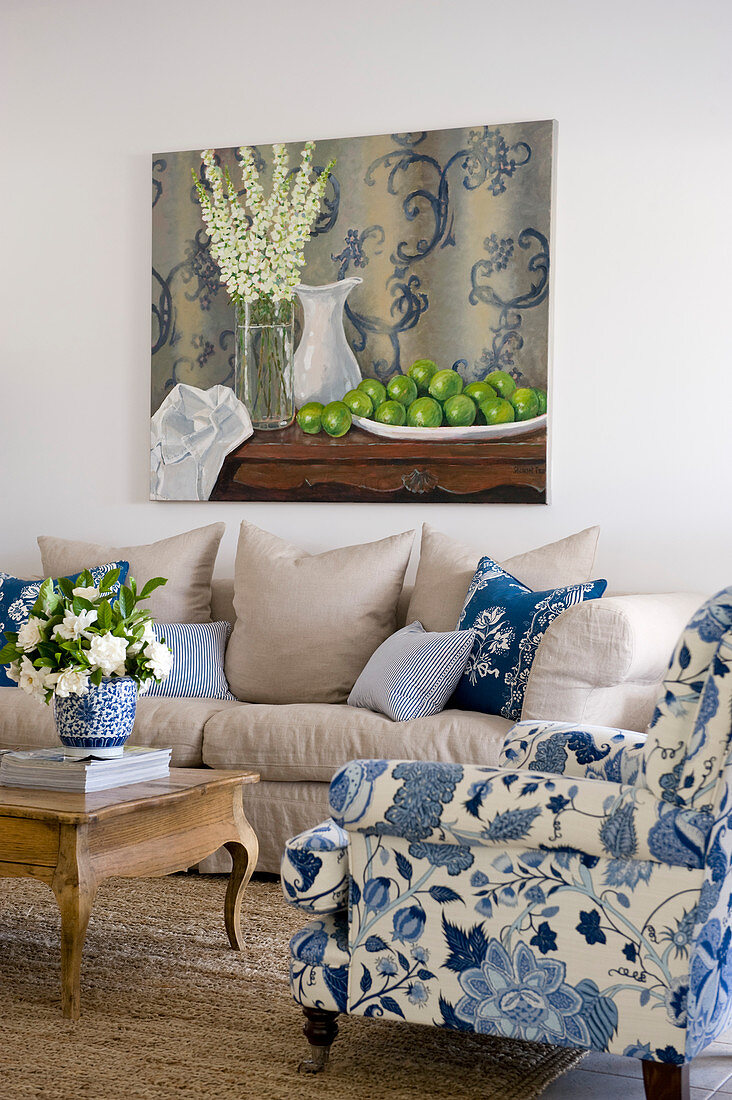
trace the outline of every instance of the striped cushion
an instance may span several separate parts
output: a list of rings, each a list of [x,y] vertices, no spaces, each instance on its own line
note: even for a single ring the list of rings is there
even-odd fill
[[[174,659],[172,672],[161,684],[153,683],[147,692],[147,696],[204,698],[235,700],[235,696],[231,694],[224,672],[224,658],[230,627],[228,622],[207,623],[154,623],[154,630],[158,641],[164,640],[173,653]]]
[[[415,621],[394,634],[376,650],[361,674],[348,698],[348,704],[381,713],[397,722],[439,713],[452,694],[464,671],[471,651],[474,635],[471,631],[426,632],[419,621]]]

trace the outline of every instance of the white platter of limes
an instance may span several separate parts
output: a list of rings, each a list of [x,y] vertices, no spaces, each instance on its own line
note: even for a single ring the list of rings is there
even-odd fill
[[[535,417],[530,420],[491,425],[451,426],[447,425],[437,428],[415,427],[383,424],[376,421],[356,416],[351,417],[353,425],[382,438],[397,441],[415,441],[442,443],[451,442],[475,442],[511,438],[534,431],[546,424],[547,416],[543,414]]]
[[[341,398],[326,405],[316,401],[308,402],[299,409],[297,416],[299,426],[307,434],[325,433],[334,437],[344,436],[354,426],[387,440],[432,442],[479,441],[514,438],[537,430],[547,423],[547,396],[544,390],[517,384],[506,371],[496,370],[486,374],[485,378],[465,384],[460,374],[453,369],[439,370],[433,360],[420,359],[413,363],[407,374],[400,373],[391,377],[385,385],[377,379],[366,378]]]

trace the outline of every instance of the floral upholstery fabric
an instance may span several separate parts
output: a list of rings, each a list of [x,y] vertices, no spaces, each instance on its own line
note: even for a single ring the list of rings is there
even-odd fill
[[[348,886],[347,833],[331,819],[316,827],[306,831],[288,840],[281,866],[281,880],[284,897],[290,903],[313,913],[329,913],[346,908],[348,900]]]
[[[711,773],[718,777],[718,764],[714,755],[719,746],[710,744],[708,724],[717,713],[719,690],[723,683],[723,672],[714,665],[721,639],[732,626],[732,586],[721,591],[703,605],[692,618],[677,645],[653,716],[649,725],[644,757],[642,782],[662,799],[682,805],[694,805],[708,801]],[[709,680],[710,689],[704,692]]]
[[[503,768],[387,760],[354,760],[337,773],[331,785],[331,811],[347,834],[350,883],[344,954],[305,962],[293,939],[294,996],[301,1003],[345,1004],[350,1013],[583,1047],[675,1064],[691,1060],[732,1023],[732,769],[729,741],[732,706],[732,604],[726,590],[700,609],[678,645],[647,740],[616,730],[523,722],[508,734]],[[346,996],[339,1002],[320,970],[332,966],[346,975]]]
[[[613,782],[630,784],[636,782],[642,765],[645,735],[630,731],[588,725],[582,726],[554,721],[539,723],[527,721],[517,723],[506,735],[499,759],[500,766],[579,777],[606,779]]]
[[[488,847],[576,848],[591,856],[645,860],[701,868],[713,819],[709,813],[665,804],[643,787],[604,781],[497,768],[402,761],[353,761],[338,772],[331,785],[330,798],[334,816],[349,831],[402,836],[426,852],[441,844],[434,857],[449,861],[451,848],[477,843]],[[384,768],[375,780],[368,778],[367,772],[382,764]]]
[[[290,983],[294,998],[301,1004],[330,1011],[345,1012],[347,1004],[348,967],[351,960],[348,948],[348,931],[346,914],[342,912],[337,914],[329,914],[311,921],[293,937],[290,943]]]

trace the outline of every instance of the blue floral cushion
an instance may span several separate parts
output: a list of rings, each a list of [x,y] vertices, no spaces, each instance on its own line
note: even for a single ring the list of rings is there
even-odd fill
[[[534,657],[540,641],[551,622],[570,606],[587,600],[601,597],[608,583],[604,580],[539,592],[532,591],[487,556],[480,561],[470,586],[458,625],[458,630],[473,630],[476,636],[466,668],[453,696],[452,705],[465,709],[499,715],[515,721],[520,719],[524,695]]]
[[[4,572],[0,572],[0,649],[5,643],[4,631],[17,632],[28,619],[32,608],[38,597],[43,580],[23,580]],[[125,561],[118,561],[95,567],[90,570],[95,585],[99,584],[105,575],[112,569],[120,569],[120,577],[111,591],[112,596],[118,592],[121,585],[125,583],[129,569],[129,563]],[[0,686],[17,687],[16,683],[7,676],[6,671],[7,666],[0,665]],[[68,579],[75,583],[80,574],[71,575]]]

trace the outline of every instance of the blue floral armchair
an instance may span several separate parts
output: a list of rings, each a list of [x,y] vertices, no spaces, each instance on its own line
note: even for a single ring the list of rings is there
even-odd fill
[[[647,735],[557,723],[517,723],[506,737],[500,767],[382,760],[353,760],[336,774],[329,790],[333,820],[289,841],[281,866],[286,899],[313,917],[291,940],[291,987],[307,1018],[305,1029],[314,1056],[303,1068],[322,1069],[337,1031],[336,1016],[343,1012],[611,1052],[642,1059],[647,1097],[687,1097],[689,1061],[732,1023],[731,827],[732,587],[701,606],[679,640]]]

